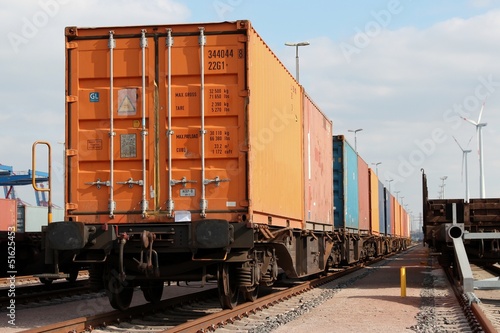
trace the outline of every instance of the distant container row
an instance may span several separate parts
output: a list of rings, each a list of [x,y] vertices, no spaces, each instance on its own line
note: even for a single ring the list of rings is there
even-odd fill
[[[0,231],[13,231],[17,233],[28,233],[41,232],[43,226],[47,226],[48,216],[48,207],[30,206],[18,204],[17,200],[11,199],[0,199]],[[52,209],[53,219],[57,221],[64,219],[64,209]]]
[[[351,232],[365,234],[409,238],[410,234],[410,218],[406,211],[379,179],[373,169],[369,168],[367,163],[352,148],[343,135],[338,135],[333,138],[333,149],[334,161],[333,165],[334,185],[334,219],[335,229],[347,229]]]

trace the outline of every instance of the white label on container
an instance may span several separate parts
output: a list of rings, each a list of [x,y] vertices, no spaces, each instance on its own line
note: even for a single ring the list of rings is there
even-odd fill
[[[180,189],[180,196],[183,197],[194,197],[196,193],[196,190],[194,189]]]
[[[190,222],[191,220],[191,213],[188,211],[176,211],[175,214],[175,222]]]
[[[227,202],[226,203],[226,207],[236,207],[236,202],[229,201]]]

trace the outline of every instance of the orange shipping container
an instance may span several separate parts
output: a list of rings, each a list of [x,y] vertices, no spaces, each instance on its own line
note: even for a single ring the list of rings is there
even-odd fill
[[[401,236],[401,221],[402,223],[401,214],[401,206],[399,202],[397,201],[396,200],[395,209],[395,236]]]
[[[239,220],[298,228],[305,228],[305,206],[326,190],[322,188],[311,197],[305,198],[305,151],[306,134],[303,127],[305,98],[299,85],[247,21],[218,23],[157,26],[101,28],[66,28],[66,178],[67,218],[84,222],[133,222],[193,220],[203,218]],[[314,129],[322,116],[308,104],[308,122]],[[325,211],[316,210],[314,219],[331,224]],[[309,142],[321,145],[326,131],[321,131],[320,138],[312,137]],[[321,203],[321,209],[332,201],[330,191]],[[318,135],[312,130],[310,136]]]
[[[370,228],[371,234],[380,235],[380,222],[379,199],[379,181],[377,176],[373,170],[369,167],[370,191]]]
[[[410,237],[410,217],[407,211],[403,209],[402,210],[402,235],[400,236],[408,238]]]

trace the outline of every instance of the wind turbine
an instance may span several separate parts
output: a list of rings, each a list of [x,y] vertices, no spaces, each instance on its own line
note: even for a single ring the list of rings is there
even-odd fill
[[[463,178],[464,166],[465,168],[465,198],[466,202],[469,202],[469,190],[468,177],[467,158],[467,154],[471,152],[473,150],[466,150],[462,148],[462,147],[454,136],[453,137],[455,141],[462,151],[463,152],[462,157],[462,176]],[[469,142],[470,144],[470,139]]]
[[[485,103],[486,102],[483,102],[477,122],[474,121],[464,117],[462,118],[475,126],[476,128],[476,132],[478,136],[479,152],[480,175],[480,198],[485,198],[485,192],[484,171],[484,167],[483,162],[484,158],[483,153],[482,128],[486,126],[488,124],[486,123],[481,123],[481,118],[483,111]]]

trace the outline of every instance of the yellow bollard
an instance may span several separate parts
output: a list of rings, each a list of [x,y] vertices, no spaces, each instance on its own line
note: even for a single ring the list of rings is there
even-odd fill
[[[401,293],[401,297],[406,297],[406,269],[405,267],[401,267],[400,270],[400,275]]]

